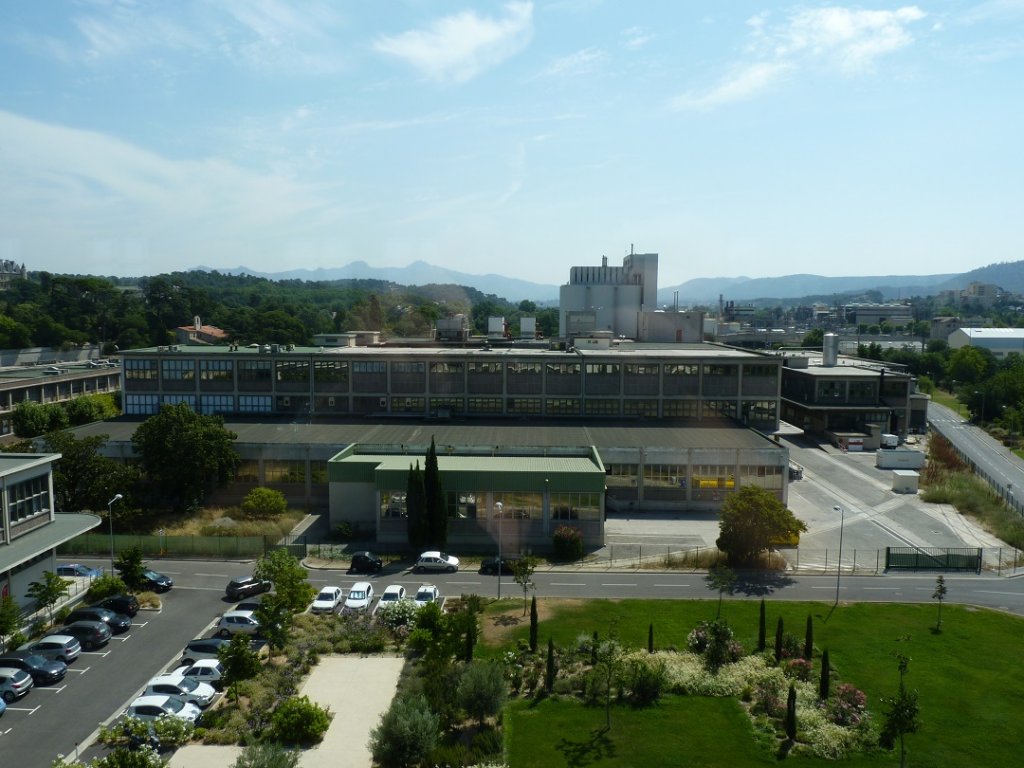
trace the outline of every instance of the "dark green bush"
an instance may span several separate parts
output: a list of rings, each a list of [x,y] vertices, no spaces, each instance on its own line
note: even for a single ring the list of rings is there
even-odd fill
[[[127,588],[125,583],[119,576],[105,574],[94,579],[91,583],[88,591],[86,597],[87,602],[96,602],[112,595],[123,594],[127,592]]]
[[[402,767],[420,763],[435,750],[440,724],[439,716],[430,709],[424,696],[419,695],[397,697],[381,718],[380,724],[371,733],[371,749],[374,761],[385,768]]]
[[[276,740],[286,744],[312,745],[321,741],[330,724],[331,717],[328,711],[311,701],[306,696],[290,698],[281,703],[272,716],[273,735]]]
[[[565,562],[574,562],[583,558],[583,546],[582,535],[579,529],[571,526],[561,525],[554,531],[553,538],[554,553],[557,560]]]

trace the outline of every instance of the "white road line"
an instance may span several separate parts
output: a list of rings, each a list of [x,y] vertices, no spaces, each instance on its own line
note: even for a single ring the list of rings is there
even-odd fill
[[[899,591],[900,588],[876,587],[864,587],[865,591]]]
[[[66,686],[66,684],[58,687],[42,686],[34,686],[32,690],[39,691],[51,691],[57,693],[63,690]]]
[[[450,582],[443,582],[447,584],[458,585],[479,585],[483,582],[477,581],[471,581],[467,582],[463,581],[448,581]]]
[[[973,590],[976,592],[982,594],[1012,595],[1017,595],[1020,593],[1002,591],[982,590]]]
[[[86,667],[85,669],[74,669],[69,667],[67,671],[70,672],[75,672],[81,674],[83,674],[91,669],[90,667]]]
[[[193,574],[197,576],[212,577],[229,578],[228,574],[209,573],[197,572]]]
[[[136,627],[146,627],[149,622],[147,621],[145,622],[139,623],[133,622],[131,626]]]
[[[627,587],[634,587],[639,586],[635,583],[602,583],[601,586]]]
[[[586,586],[586,583],[559,582],[550,582],[551,586]]]
[[[8,728],[2,732],[2,735],[6,735],[9,734],[12,729],[13,728]]]
[[[111,640],[125,641],[131,637],[131,636],[132,635],[128,634],[122,636],[112,637]]]
[[[33,708],[16,707],[8,705],[7,711],[15,711],[28,712],[30,715],[35,713],[40,707],[39,705]]]

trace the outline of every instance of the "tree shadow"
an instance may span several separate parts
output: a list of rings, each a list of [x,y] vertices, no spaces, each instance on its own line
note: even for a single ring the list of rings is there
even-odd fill
[[[774,571],[744,571],[737,573],[737,579],[731,591],[731,595],[738,593],[748,596],[763,596],[772,594],[778,590],[794,584],[795,580],[785,573]]]
[[[523,618],[520,616],[516,616],[509,614],[501,614],[493,618],[493,623],[498,626],[515,626],[523,622]]]
[[[581,768],[604,758],[615,757],[616,751],[615,746],[609,738],[604,727],[592,730],[589,739],[582,741],[575,741],[563,738],[556,743],[555,748],[562,753],[569,768]]]

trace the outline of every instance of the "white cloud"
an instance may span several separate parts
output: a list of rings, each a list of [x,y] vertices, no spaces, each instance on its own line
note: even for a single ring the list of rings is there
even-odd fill
[[[466,11],[438,19],[425,28],[379,38],[373,46],[376,51],[405,60],[429,79],[439,81],[466,82],[486,70],[499,64],[525,48],[532,35],[533,2],[509,2],[504,7],[505,15],[500,18],[482,17],[474,11]]]
[[[637,49],[643,47],[654,38],[654,35],[647,33],[642,27],[635,26],[622,31],[623,44],[626,48],[633,49]]]
[[[874,11],[833,6],[824,8],[802,8],[792,11],[783,23],[771,25],[768,13],[758,14],[748,20],[751,38],[748,48],[750,61],[736,65],[735,72],[710,89],[686,93],[672,100],[671,105],[677,109],[711,109],[732,102],[748,99],[776,84],[782,76],[809,69],[834,69],[846,76],[856,76],[872,72],[878,59],[911,45],[914,40],[910,26],[926,17],[926,13],[916,6],[906,6],[894,10]]]
[[[587,74],[595,70],[606,57],[605,51],[592,47],[577,51],[572,54],[557,59],[541,73],[545,76],[556,77],[569,77]]]

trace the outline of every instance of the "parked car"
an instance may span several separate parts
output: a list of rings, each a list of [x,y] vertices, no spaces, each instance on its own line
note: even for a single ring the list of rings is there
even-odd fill
[[[222,637],[227,637],[240,632],[250,634],[254,634],[258,632],[260,626],[252,611],[228,611],[222,615],[217,627],[217,633]]]
[[[222,637],[212,637],[210,638],[198,638],[193,640],[188,643],[183,651],[181,663],[189,665],[204,659],[219,659],[218,650],[230,641]]]
[[[173,580],[168,576],[152,570],[145,570],[143,573],[143,583],[146,588],[156,592],[164,592],[170,590],[173,586]]]
[[[357,582],[350,590],[345,600],[343,610],[348,611],[357,611],[366,610],[372,602],[373,598],[373,586],[368,582]]]
[[[0,714],[1,716],[5,712],[7,707],[6,702],[2,696],[0,696]]]
[[[396,603],[406,598],[406,591],[403,585],[389,585],[382,593],[379,600],[378,610],[382,607]]]
[[[383,567],[383,560],[369,551],[357,551],[352,556],[349,571],[357,573],[375,573],[380,571]]]
[[[416,572],[434,571],[437,572],[454,572],[458,570],[460,562],[457,558],[446,553],[438,551],[429,551],[421,554],[414,568]]]
[[[108,597],[98,602],[95,607],[104,608],[133,618],[138,613],[140,606],[138,599],[133,595],[120,594]]]
[[[131,617],[101,607],[84,607],[73,610],[64,621],[71,623],[78,621],[99,621],[108,625],[114,634],[120,634],[129,630],[132,622]]]
[[[81,651],[81,643],[74,637],[66,635],[53,634],[22,646],[21,650],[32,652],[50,660],[59,661],[69,664],[77,658]]]
[[[416,606],[422,607],[430,603],[438,602],[440,595],[438,587],[432,584],[422,584],[418,589],[415,598]]]
[[[323,588],[311,605],[311,612],[316,614],[325,613],[332,613],[337,610],[342,601],[343,595],[343,590],[335,586],[329,586]]]
[[[27,694],[33,686],[33,680],[28,673],[20,669],[0,666],[0,696],[8,704]]]
[[[230,580],[225,590],[226,596],[231,600],[239,600],[243,598],[250,597],[270,591],[273,585],[270,581],[257,579],[251,575]]]
[[[147,685],[143,695],[165,695],[174,696],[195,704],[201,708],[205,708],[211,704],[216,694],[215,689],[207,683],[198,681],[193,678],[171,673],[157,676],[151,679]]]
[[[81,564],[73,563],[75,564],[63,564],[57,566],[56,573],[59,576],[73,578],[96,578],[103,575],[103,569],[94,568]]]
[[[175,669],[171,674],[187,677],[211,685],[215,688],[219,688],[221,680],[225,673],[222,663],[216,659],[199,659],[190,665],[184,665]]]
[[[28,673],[36,685],[44,685],[56,683],[63,679],[67,670],[67,665],[60,661],[52,661],[30,651],[12,650],[0,654],[0,667],[19,669]]]
[[[513,575],[516,564],[522,559],[521,555],[516,554],[499,556],[485,559],[481,562],[480,573],[485,574],[497,574],[497,573]]]
[[[104,622],[90,621],[77,621],[58,629],[56,634],[69,635],[78,639],[83,649],[87,651],[103,646],[110,640],[112,634],[110,629]]]
[[[155,720],[162,716],[173,716],[194,723],[198,721],[201,715],[201,711],[198,706],[193,703],[185,701],[175,696],[165,695],[145,695],[137,698],[129,705],[125,712],[126,715],[145,721]]]

